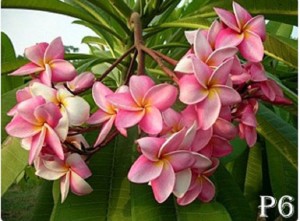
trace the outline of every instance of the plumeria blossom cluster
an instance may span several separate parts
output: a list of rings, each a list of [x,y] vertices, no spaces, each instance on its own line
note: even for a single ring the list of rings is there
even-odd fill
[[[253,17],[242,7],[233,1],[233,13],[224,9],[214,8],[220,20],[215,20],[208,30],[185,31],[185,36],[191,47],[175,66],[173,79],[177,79],[174,84],[166,83],[157,84],[147,75],[132,75],[127,82],[114,91],[105,85],[90,72],[78,74],[72,64],[64,59],[63,45],[59,37],[49,44],[41,43],[26,49],[25,56],[31,61],[10,75],[31,75],[32,79],[26,88],[16,91],[17,103],[7,114],[13,118],[6,128],[8,134],[21,139],[22,147],[29,151],[29,163],[36,167],[36,175],[49,180],[60,180],[61,196],[64,202],[69,190],[78,195],[91,193],[92,187],[84,180],[93,175],[87,165],[89,158],[119,134],[126,137],[128,129],[135,126],[139,128],[140,138],[136,140],[137,150],[140,154],[129,170],[128,179],[135,183],[147,183],[151,186],[156,202],[163,203],[173,193],[179,205],[186,205],[197,199],[203,202],[210,202],[215,196],[215,187],[211,179],[219,164],[219,158],[229,155],[233,149],[229,141],[238,136],[246,141],[249,147],[254,146],[257,138],[256,129],[257,125],[256,114],[258,107],[258,99],[275,104],[291,104],[274,80],[268,78],[261,62],[264,54],[263,42],[266,37],[264,16]],[[93,97],[98,109],[91,114],[89,103],[78,95],[91,88]],[[95,129],[100,131],[91,148],[82,134]],[[175,108],[179,102],[185,106],[181,109]]]

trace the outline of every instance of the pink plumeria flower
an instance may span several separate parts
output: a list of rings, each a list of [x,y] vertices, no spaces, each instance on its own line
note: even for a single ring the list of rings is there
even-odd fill
[[[62,160],[56,157],[50,155],[42,156],[36,159],[34,163],[36,170],[36,175],[43,178],[47,180],[55,180],[60,179],[61,201],[63,203],[67,196],[70,188],[73,193],[80,196],[88,194],[92,192],[91,186],[84,180],[92,175],[91,171],[87,166],[85,162],[78,153],[73,153],[66,156],[65,160]]]
[[[186,169],[192,166],[195,162],[195,156],[190,151],[184,150],[179,150],[179,145],[183,142],[186,131],[184,129],[167,138],[146,137],[136,140],[141,150],[142,154],[135,162],[132,166],[128,174],[128,179],[133,182],[138,183],[146,183],[150,182],[156,201],[160,203],[164,202],[174,190],[176,179],[175,173]],[[210,160],[203,156],[199,155],[196,156],[201,158],[201,164],[203,168],[211,164]],[[181,182],[187,179],[182,179],[176,182]],[[177,183],[177,187],[182,184]],[[188,173],[184,175],[188,175]]]
[[[197,152],[209,158],[214,157],[220,158],[229,155],[232,151],[232,147],[227,139],[224,138],[216,135],[213,135],[208,143],[208,144],[198,151]]]
[[[34,96],[42,96],[46,101],[51,102],[59,106],[62,117],[56,130],[60,136],[62,140],[65,140],[68,132],[68,128],[72,126],[79,126],[86,122],[89,117],[90,107],[88,103],[82,98],[78,96],[75,96],[68,91],[68,90],[63,87],[56,89],[52,88],[40,83],[36,82],[29,86],[30,93]]]
[[[180,60],[176,66],[175,71],[188,74],[194,73],[193,63],[190,57],[194,55],[201,63],[202,67],[204,65],[214,68],[215,68],[221,64],[221,63],[227,59],[231,58],[237,53],[238,49],[235,47],[225,47],[218,49],[214,51],[209,42],[200,30],[198,30],[195,34],[194,38],[193,47],[193,51],[188,51],[186,55],[180,59]]]
[[[85,90],[91,87],[94,83],[96,79],[93,73],[89,72],[83,72],[75,77],[72,81],[68,81],[67,83],[67,87],[73,92],[80,92]]]
[[[11,136],[21,138],[26,140],[27,145],[30,149],[29,158],[29,163],[30,165],[38,155],[45,144],[52,149],[55,154],[61,159],[64,159],[63,149],[59,138],[54,129],[58,124],[59,121],[62,116],[58,108],[55,104],[51,103],[46,103],[45,99],[40,96],[38,96],[26,100],[20,103],[17,107],[17,112],[14,116],[10,123],[5,128],[7,133]]]
[[[112,94],[107,96],[108,101],[118,108],[118,111],[116,119],[116,124],[117,128],[128,128],[138,124],[141,129],[145,132],[153,135],[162,132],[163,124],[161,112],[172,106],[175,101],[177,97],[177,89],[173,86],[165,83],[163,84],[155,85],[152,79],[146,76],[131,76],[129,84],[129,92]]]
[[[16,99],[17,103],[12,109],[8,111],[7,115],[10,116],[14,116],[17,112],[17,107],[20,102],[21,104],[21,102],[26,100],[32,98],[32,94],[30,92],[29,87],[24,87],[26,88],[21,89],[16,92]]]
[[[219,117],[216,121],[213,126],[213,134],[218,135],[216,136],[222,137],[228,140],[230,140],[236,137],[237,133],[237,128],[229,121],[221,117]]]
[[[252,62],[259,62],[262,60],[264,53],[264,48],[262,42],[265,40],[266,36],[265,24],[264,17],[260,15],[253,17],[242,7],[237,3],[233,2],[233,13],[223,9],[218,8],[214,8],[223,23],[228,27],[220,32],[216,40],[216,48],[219,48],[231,46],[238,46],[239,50],[243,57]]]
[[[200,201],[205,202],[210,202],[213,198],[215,194],[215,187],[211,180],[209,178],[215,171],[217,168],[219,164],[219,160],[215,158],[212,158],[212,165],[209,166],[204,169],[195,167],[191,170],[192,172],[192,178],[187,192],[181,197],[177,199],[177,203],[182,206],[187,205],[194,201],[197,197]]]
[[[119,128],[119,126],[116,122],[117,113],[118,109],[107,100],[107,96],[110,95],[114,94],[114,92],[110,90],[110,89],[100,82],[96,82],[93,86],[92,92],[93,98],[95,102],[99,108],[88,120],[87,123],[90,124],[99,124],[103,123],[102,129],[101,130],[94,145],[96,146],[103,142],[105,138],[106,138],[112,127],[115,123],[116,128],[120,131],[120,133],[126,136],[126,130],[123,128]],[[116,91],[116,95],[118,92],[120,91]]]
[[[232,84],[236,85],[240,85],[245,83],[251,80],[251,74],[245,69],[244,64],[243,66],[237,56],[235,56],[233,62],[232,68],[230,72],[230,78],[232,82]]]
[[[50,44],[46,43],[40,43],[33,46],[25,49],[25,57],[29,59],[31,62],[23,66],[9,75],[20,76],[27,75],[31,74],[38,73],[38,77],[42,83],[51,86],[51,82],[60,82],[69,81],[73,79],[76,75],[76,71],[72,64],[67,61],[63,60],[64,56],[64,47],[62,42],[60,37],[53,40]]]
[[[241,101],[240,95],[232,88],[226,85],[231,68],[233,59],[230,59],[224,62],[213,71],[203,63],[199,62],[197,58],[194,56],[190,58],[192,61],[194,71],[194,75],[186,75],[181,78],[179,82],[180,92],[179,98],[183,103],[188,104],[196,104],[199,121],[198,121],[200,129],[206,130],[214,124],[220,113],[221,107],[223,105],[232,105]]]

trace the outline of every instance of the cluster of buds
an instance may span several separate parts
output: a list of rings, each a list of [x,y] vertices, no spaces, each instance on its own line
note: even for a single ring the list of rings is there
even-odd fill
[[[264,53],[263,42],[265,38],[265,22],[263,16],[252,17],[243,7],[233,2],[233,13],[219,8],[214,8],[221,21],[215,20],[208,30],[187,31],[185,35],[192,48],[179,60],[174,70],[178,85],[165,83],[157,84],[147,75],[134,75],[130,77],[128,85],[124,85],[113,91],[94,77],[92,73],[86,72],[78,75],[73,65],[63,59],[63,46],[59,37],[50,44],[41,43],[25,50],[25,55],[31,62],[12,73],[11,75],[30,75],[34,78],[27,87],[17,92],[17,104],[8,114],[14,118],[6,127],[7,134],[22,139],[22,146],[29,151],[29,164],[35,163],[36,175],[49,180],[60,179],[62,201],[64,201],[70,188],[72,192],[78,195],[88,194],[93,190],[85,180],[92,174],[86,164],[88,152],[94,154],[117,134],[127,136],[127,128],[138,126],[141,137],[136,141],[140,155],[130,168],[128,175],[129,180],[136,183],[147,183],[151,186],[156,202],[163,203],[173,192],[179,205],[186,205],[197,199],[203,202],[210,202],[215,194],[215,187],[210,178],[219,165],[219,158],[229,155],[232,151],[231,140],[238,136],[246,141],[251,148],[256,142],[256,115],[259,99],[276,104],[290,104],[275,81],[268,78],[261,63]],[[78,94],[92,87],[92,96],[99,109],[90,115],[90,105]],[[99,128],[99,135],[91,148],[81,134]],[[178,101],[185,105],[184,110],[175,110],[174,105]],[[243,59],[237,56],[238,51]]]

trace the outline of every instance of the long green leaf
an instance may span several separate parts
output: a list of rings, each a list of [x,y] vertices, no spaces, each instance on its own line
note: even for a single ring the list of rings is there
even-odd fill
[[[233,221],[253,221],[256,217],[255,213],[251,210],[247,200],[245,198],[238,185],[230,174],[222,164],[220,164],[217,170],[214,175],[216,181],[218,193],[217,191],[217,201],[223,204],[229,213]]]
[[[2,180],[1,185],[1,196],[5,193],[10,186],[14,183],[16,179],[21,173],[24,170],[28,163],[28,152],[23,149],[20,144],[20,140],[16,138],[8,137],[4,142],[2,145],[1,154],[1,176]]]
[[[289,124],[284,121],[273,112],[264,106],[265,105],[260,104],[258,113],[257,114],[258,125],[257,130],[267,141],[271,143],[288,162],[295,168],[297,168],[297,139],[297,130]]]

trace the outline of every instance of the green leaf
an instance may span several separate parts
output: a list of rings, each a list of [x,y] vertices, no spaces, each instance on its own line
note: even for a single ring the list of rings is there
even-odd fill
[[[15,181],[16,179],[21,173],[24,170],[28,163],[28,152],[22,148],[20,144],[20,140],[16,138],[9,137],[3,142],[1,152],[2,159],[1,157],[1,176],[2,180],[1,187],[1,197]]]
[[[273,112],[264,106],[265,105],[260,104],[257,116],[258,125],[257,130],[264,138],[274,146],[278,151],[293,167],[297,169],[297,161],[298,163],[297,156],[297,130],[291,125],[284,121]]]
[[[122,0],[109,0],[112,5],[125,19],[129,20],[132,13],[133,12],[131,8]]]
[[[293,26],[288,24],[280,23],[282,22],[269,21],[266,26],[266,28],[267,32],[271,33],[271,34],[288,38],[290,37],[293,30]]]
[[[1,73],[2,75],[10,73],[22,66],[26,64],[27,62],[28,64],[28,60],[27,60],[23,58],[17,58],[17,59],[12,61],[6,62],[1,65]],[[12,77],[10,78],[15,78],[13,77]]]
[[[233,221],[252,221],[256,219],[256,214],[251,210],[247,200],[245,198],[238,185],[230,174],[225,168],[221,163],[214,175],[216,181],[217,189],[217,201],[223,204],[229,213]]]
[[[222,163],[226,164],[227,163],[232,161],[236,159],[241,155],[243,154],[243,153],[248,147],[245,141],[246,140],[243,140],[238,137],[237,137],[231,141],[230,144],[232,145],[233,149],[232,153],[229,155],[225,157],[221,158]]]
[[[298,66],[298,56],[297,49],[296,49],[289,44],[271,35],[267,35],[267,39],[264,43],[265,50],[265,54],[292,67],[297,68]]]
[[[19,0],[3,0],[2,3],[2,7],[5,8],[16,8],[27,9],[38,10],[57,13],[66,15],[81,19],[96,25],[98,25],[98,22],[92,17],[91,16],[68,4],[58,0],[25,0],[27,1]]]
[[[51,218],[52,221],[71,220],[73,221],[80,220],[92,221],[97,220],[131,220],[130,199],[130,184],[127,178],[127,174],[131,164],[131,152],[133,143],[134,143],[136,131],[131,130],[127,139],[119,135],[92,158],[89,164],[93,174],[87,181],[94,190],[92,193],[86,196],[77,196],[70,193],[65,202],[61,204],[58,190],[54,191],[55,198],[54,207]]]

